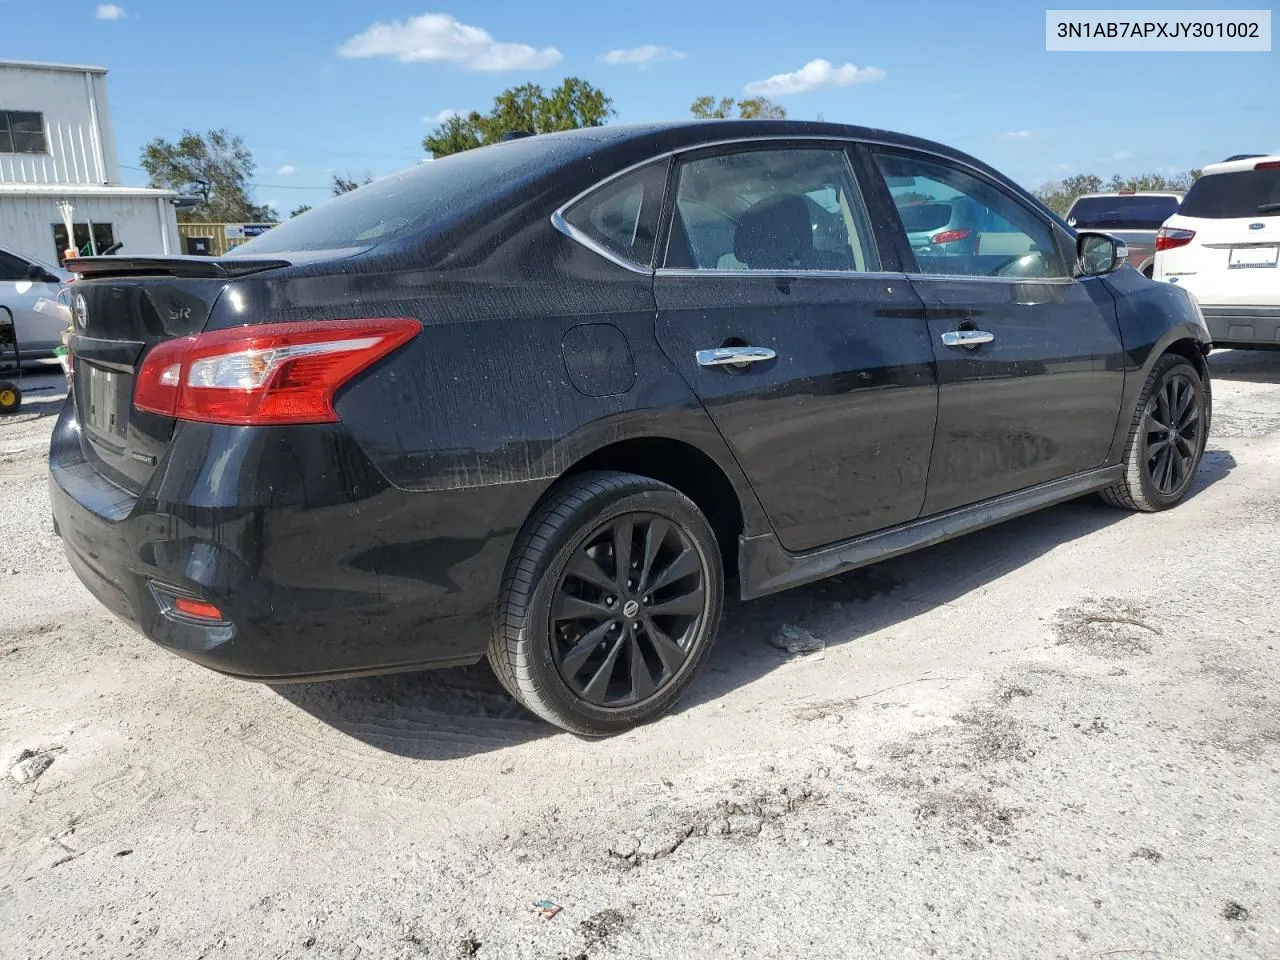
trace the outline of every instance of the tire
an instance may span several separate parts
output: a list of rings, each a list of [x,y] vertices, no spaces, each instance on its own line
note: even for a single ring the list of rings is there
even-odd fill
[[[1192,486],[1204,452],[1209,423],[1208,391],[1195,365],[1177,354],[1166,354],[1156,362],[1140,395],[1129,431],[1123,461],[1125,472],[1123,480],[1100,492],[1101,497],[1113,506],[1144,512],[1154,512],[1170,508],[1183,500]],[[1165,426],[1170,404],[1174,407],[1175,424],[1186,424],[1175,432],[1179,439],[1171,445],[1166,438],[1175,434]]]
[[[693,502],[672,487],[647,477],[624,473],[592,472],[566,479],[553,487],[519,534],[506,569],[488,653],[490,663],[505,688],[530,711],[567,731],[586,736],[606,736],[658,718],[686,691],[715,643],[723,601],[723,574],[718,543],[706,519]],[[616,558],[626,550],[626,576],[620,580]]]
[[[18,386],[12,383],[0,383],[0,415],[15,413],[20,410],[22,399],[22,393]]]

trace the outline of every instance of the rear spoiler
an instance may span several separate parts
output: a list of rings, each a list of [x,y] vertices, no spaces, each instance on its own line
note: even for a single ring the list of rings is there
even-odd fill
[[[196,256],[143,257],[129,256],[99,256],[70,259],[63,264],[65,269],[86,278],[114,276],[145,276],[164,275],[187,278],[231,279],[261,272],[290,266],[291,262],[286,260],[248,257],[216,258]]]

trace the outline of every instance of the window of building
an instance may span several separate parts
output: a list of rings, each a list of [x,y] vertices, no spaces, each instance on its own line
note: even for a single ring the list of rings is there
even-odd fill
[[[0,153],[33,154],[43,154],[48,152],[43,116],[40,112],[28,111],[0,110]]]
[[[72,224],[74,228],[75,248],[80,256],[103,255],[115,242],[114,231],[112,223],[89,222]],[[53,224],[53,233],[56,261],[61,263],[69,245],[67,232],[64,223]]]

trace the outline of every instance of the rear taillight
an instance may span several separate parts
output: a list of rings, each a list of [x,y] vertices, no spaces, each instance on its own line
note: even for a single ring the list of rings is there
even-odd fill
[[[1195,235],[1195,231],[1175,228],[1161,227],[1158,231],[1155,243],[1155,251],[1162,251],[1181,247],[1189,244]]]
[[[1254,170],[1267,170],[1280,169],[1280,161],[1271,160],[1273,161],[1265,161],[1254,165]]]
[[[971,232],[967,229],[953,229],[940,232],[932,236],[930,241],[932,245],[943,245],[960,241],[971,237]]]
[[[133,401],[136,409],[186,420],[243,425],[259,425],[334,422],[339,419],[332,404],[337,390],[354,376],[412,339],[422,328],[416,319],[393,318],[269,324],[221,330],[159,343],[147,355],[136,377]]]

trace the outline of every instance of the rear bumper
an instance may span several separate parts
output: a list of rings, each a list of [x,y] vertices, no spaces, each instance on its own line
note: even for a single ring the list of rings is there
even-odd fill
[[[73,571],[101,603],[162,647],[219,672],[263,682],[288,682],[470,663],[484,655],[501,575],[519,521],[495,525],[495,520],[538,492],[483,489],[417,493],[394,488],[381,479],[340,426],[255,430],[183,423],[150,485],[136,497],[102,478],[86,459],[70,402],[55,427],[50,456],[50,494],[54,519]],[[176,616],[160,598],[166,591],[216,604],[227,621],[213,624]],[[219,464],[234,463],[234,475],[219,474]],[[321,450],[326,462],[312,462]]]
[[[1244,306],[1201,306],[1215,347],[1238,347],[1280,349],[1280,307]]]

